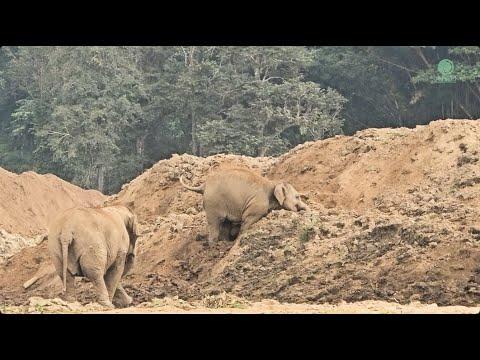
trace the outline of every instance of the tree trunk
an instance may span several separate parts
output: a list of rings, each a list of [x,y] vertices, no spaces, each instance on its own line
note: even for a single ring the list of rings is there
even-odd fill
[[[197,127],[195,115],[193,109],[190,114],[191,118],[191,128],[192,148],[192,154],[198,156],[198,150],[197,135],[196,133]]]
[[[420,47],[415,46],[414,48],[418,55],[422,60],[427,67],[430,67],[430,65],[429,61],[428,61],[423,53],[422,48]]]
[[[98,170],[98,178],[97,176],[98,183],[98,191],[102,192],[103,194],[104,188],[104,182],[105,170],[105,166],[103,165],[101,165]]]
[[[468,117],[469,119],[473,119],[473,117],[463,105],[459,102],[458,103],[459,106]]]
[[[264,157],[267,151],[267,147],[265,146],[261,146],[257,151],[258,157]]]
[[[136,151],[138,155],[143,156],[144,153],[145,141],[147,135],[143,135],[139,138],[137,138],[136,143]]]

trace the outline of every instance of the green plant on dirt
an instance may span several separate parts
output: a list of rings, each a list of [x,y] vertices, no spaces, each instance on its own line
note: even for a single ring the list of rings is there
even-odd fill
[[[236,301],[230,306],[233,308],[243,309],[247,308],[246,304],[244,304],[238,301]]]
[[[300,231],[299,238],[300,242],[304,243],[309,241],[316,233],[316,228],[318,223],[318,219],[313,217],[314,216],[310,216],[309,218],[303,226]]]
[[[319,224],[318,229],[321,235],[325,236],[329,234],[330,232],[324,225],[320,225]]]
[[[304,227],[303,227],[301,232],[299,236],[299,239],[302,243],[307,242],[308,242],[315,233],[315,230],[313,226],[306,226]]]
[[[35,311],[38,312],[42,313],[42,315],[45,310],[43,305],[37,304],[35,306]]]

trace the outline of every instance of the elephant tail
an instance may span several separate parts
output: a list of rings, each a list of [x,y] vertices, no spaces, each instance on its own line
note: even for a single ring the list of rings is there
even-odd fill
[[[64,294],[66,291],[66,278],[67,274],[68,256],[68,252],[69,246],[73,239],[73,234],[70,233],[68,236],[61,236],[60,243],[61,241],[62,259],[62,271],[63,289]]]
[[[202,194],[204,193],[205,185],[206,184],[203,184],[197,187],[191,187],[187,185],[183,182],[183,176],[184,175],[180,176],[180,182],[182,185],[184,187],[189,190]]]

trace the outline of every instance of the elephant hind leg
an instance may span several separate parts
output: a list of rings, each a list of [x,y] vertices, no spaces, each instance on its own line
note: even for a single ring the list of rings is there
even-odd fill
[[[80,257],[80,262],[82,269],[83,274],[91,281],[97,294],[97,302],[102,305],[109,308],[114,308],[114,307],[109,297],[109,294],[105,283],[103,271],[100,266],[91,266],[91,260],[84,256]]]
[[[132,303],[133,299],[127,294],[125,290],[121,284],[119,284],[116,291],[112,301],[113,301],[114,305],[120,307],[126,307],[130,305]]]
[[[223,219],[222,219],[217,216],[213,215],[209,216],[207,213],[208,233],[208,240],[210,245],[211,245],[219,240],[222,224]]]
[[[113,263],[107,271],[104,278],[106,286],[109,296],[110,300],[112,300],[119,284],[124,271],[125,264],[126,258],[126,252],[120,252],[117,257]]]

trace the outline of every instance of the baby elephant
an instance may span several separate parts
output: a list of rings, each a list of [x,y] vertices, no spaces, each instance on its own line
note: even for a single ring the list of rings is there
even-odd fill
[[[281,208],[293,211],[308,210],[307,206],[301,199],[303,195],[297,192],[291,184],[284,182],[273,182],[256,174],[249,170],[241,168],[230,168],[219,170],[209,175],[205,183],[197,187],[190,187],[184,183],[181,176],[180,183],[187,189],[203,194],[203,205],[206,213],[210,243],[220,240],[231,240],[246,230],[271,210]]]
[[[63,288],[66,300],[75,300],[74,291],[74,276],[85,276],[92,282],[98,296],[98,303],[109,308],[114,308],[112,302],[121,307],[127,306],[132,302],[132,298],[126,293],[120,282],[122,277],[133,268],[135,255],[135,245],[137,237],[136,228],[136,216],[126,206],[117,205],[101,208],[75,208],[67,210],[57,217],[49,227],[48,246],[52,260],[58,274],[63,281]]]

